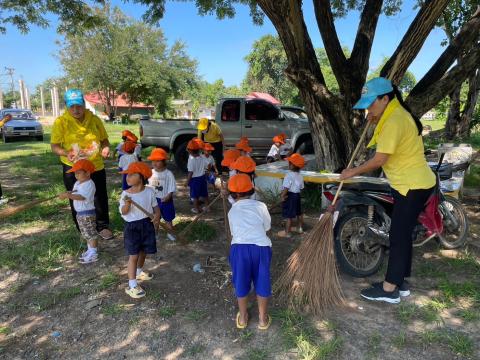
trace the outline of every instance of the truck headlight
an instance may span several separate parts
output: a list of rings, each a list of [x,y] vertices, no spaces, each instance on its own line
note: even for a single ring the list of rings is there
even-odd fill
[[[6,125],[5,130],[8,134],[9,133],[13,132],[13,129],[15,128],[7,126]]]

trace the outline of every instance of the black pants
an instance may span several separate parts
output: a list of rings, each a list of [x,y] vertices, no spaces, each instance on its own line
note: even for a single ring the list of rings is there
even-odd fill
[[[222,167],[221,163],[223,159],[223,142],[219,141],[221,142],[211,143],[211,144],[214,148],[213,152],[212,150],[212,155],[215,160],[215,163],[218,170],[221,175],[222,171]]]
[[[393,209],[390,233],[389,232],[390,246],[387,272],[385,279],[387,282],[401,286],[405,278],[411,276],[413,231],[417,223],[418,216],[424,208],[427,201],[434,188],[428,189],[409,190],[406,196],[401,195],[398,191],[392,189],[392,193],[395,201]]]
[[[91,179],[95,184],[96,190],[94,199],[97,227],[97,232],[109,227],[109,216],[108,199],[106,183],[106,172],[104,168],[103,170],[97,171],[91,174]],[[67,191],[71,191],[76,181],[74,173],[65,173],[72,168],[67,165],[63,164],[63,181]],[[73,219],[78,230],[79,229],[76,217],[76,212],[73,206],[73,201],[70,199],[70,206]]]

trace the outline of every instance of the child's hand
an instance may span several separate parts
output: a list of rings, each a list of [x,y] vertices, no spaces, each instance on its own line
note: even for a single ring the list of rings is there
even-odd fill
[[[155,230],[158,230],[160,222],[160,215],[155,214],[152,220],[152,222],[155,228]]]
[[[228,190],[224,188],[223,189],[222,187],[221,192],[222,197],[227,197],[229,194]]]
[[[71,193],[67,191],[68,192],[61,193],[58,195],[59,199],[65,200],[63,199],[68,199],[69,197],[68,195]]]
[[[129,196],[125,196],[123,199],[124,202],[130,206],[132,205],[132,201],[130,197]]]
[[[287,200],[288,196],[287,194],[282,193],[281,196],[281,200],[284,202]]]

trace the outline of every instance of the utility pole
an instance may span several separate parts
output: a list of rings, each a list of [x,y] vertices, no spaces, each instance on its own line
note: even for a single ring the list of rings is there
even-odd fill
[[[8,76],[10,76],[11,84],[11,93],[13,97],[14,95],[15,88],[14,85],[14,79],[13,77],[15,69],[13,68],[5,67],[5,69],[7,73]],[[14,101],[14,105],[15,109],[17,107],[17,103],[15,99]],[[13,106],[10,104],[6,106]]]
[[[23,109],[25,109],[25,101],[23,85],[23,81],[21,79],[17,81],[19,82],[20,101],[21,107]]]
[[[43,91],[43,87],[41,85],[40,88],[40,94],[41,104],[42,116],[45,117],[45,107]]]

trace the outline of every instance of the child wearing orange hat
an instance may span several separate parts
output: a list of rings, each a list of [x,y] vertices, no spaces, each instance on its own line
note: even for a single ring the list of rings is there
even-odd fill
[[[157,202],[160,210],[161,216],[163,218],[168,229],[173,233],[173,221],[175,217],[175,209],[173,199],[173,197],[176,191],[176,182],[173,173],[167,169],[167,161],[168,155],[166,151],[160,148],[154,148],[147,160],[152,160],[152,175],[148,180],[148,185],[154,189]],[[170,233],[167,233],[167,239],[174,242],[176,239],[174,235]]]
[[[249,145],[249,142],[247,137],[241,137],[240,141],[235,145],[235,148],[240,151],[242,157],[243,156],[251,156],[252,149]]]
[[[128,140],[122,144],[122,149],[123,155],[119,159],[118,167],[121,172],[127,170],[130,164],[139,161],[135,153],[136,145],[138,145],[133,142]],[[126,181],[126,176],[125,172],[122,176],[122,190],[128,189],[129,187]]]
[[[280,133],[282,134],[278,135],[284,142],[280,147],[279,150],[279,154],[281,159],[284,159],[289,156],[293,153],[293,148],[291,144],[289,138],[288,140],[285,133]]]
[[[230,167],[232,166],[232,165],[237,159],[241,154],[239,150],[235,149],[229,149],[231,150],[226,150],[224,153],[224,157],[221,163],[222,167],[227,167],[229,170],[229,177],[231,177],[236,174],[236,170]]]
[[[202,156],[205,160],[205,170],[207,177],[207,182],[211,184],[215,184],[215,180],[219,173],[217,168],[216,165],[215,160],[211,154],[211,152],[215,150],[215,148],[209,143],[205,143]]]
[[[122,173],[127,174],[127,182],[130,188],[122,192],[120,200],[119,210],[123,219],[125,220],[124,235],[124,246],[129,257],[127,266],[128,270],[128,287],[124,290],[131,298],[140,298],[146,295],[145,291],[139,286],[137,280],[147,281],[152,279],[153,275],[143,270],[145,259],[147,254],[154,254],[157,252],[155,230],[158,227],[161,215],[153,189],[145,186],[148,180],[152,175],[152,171],[145,163],[139,162],[134,162]],[[153,221],[142,211],[132,204],[132,200],[141,206],[148,212],[154,215]]]
[[[236,327],[240,329],[247,328],[249,319],[247,311],[248,303],[248,296],[253,282],[257,298],[259,316],[258,329],[267,330],[271,323],[271,318],[268,314],[268,301],[271,294],[271,287],[270,266],[272,253],[271,248],[272,244],[266,233],[271,227],[271,217],[265,204],[260,201],[249,199],[254,192],[253,184],[247,174],[238,174],[230,178],[228,184],[228,189],[235,201],[228,214],[228,218],[232,236],[229,260],[232,271],[232,279],[235,289],[239,310],[236,316]]]
[[[305,166],[305,160],[300,154],[295,153],[285,159],[288,161],[290,171],[288,172],[283,181],[283,188],[281,196],[283,202],[282,207],[282,215],[286,220],[286,228],[277,234],[281,237],[290,237],[290,233],[292,229],[292,220],[296,218],[298,226],[297,231],[299,234],[303,233],[303,217],[301,207],[301,191],[304,187],[304,183],[302,175],[298,172]]]
[[[76,180],[72,190],[58,195],[60,199],[68,199],[73,202],[73,206],[76,212],[76,218],[81,235],[87,242],[87,250],[80,257],[80,263],[85,264],[96,262],[98,259],[98,251],[97,253],[99,235],[96,229],[96,217],[94,199],[96,189],[94,181],[89,177],[95,171],[95,167],[93,163],[86,159],[81,159],[74,163],[72,167],[67,173],[74,173]]]
[[[121,135],[122,137],[122,142],[119,143],[114,152],[114,157],[118,152],[118,161],[125,153],[122,148],[123,144],[127,141],[129,141],[135,143],[136,147],[134,152],[139,162],[140,160],[141,162],[141,151],[142,149],[141,144],[138,143],[138,138],[135,134],[128,130],[123,130]]]
[[[203,199],[207,207],[209,203],[208,194],[207,179],[205,173],[206,162],[205,158],[201,156],[200,151],[204,146],[203,141],[201,143],[194,138],[188,142],[187,149],[190,155],[187,164],[187,169],[188,173],[187,180],[190,190],[190,197],[193,201],[194,208],[191,209],[192,212],[197,214],[201,212],[200,204],[200,200]]]
[[[236,174],[244,174],[248,175],[253,185],[255,190],[255,180],[256,174],[255,176],[256,165],[255,161],[249,156],[239,156],[231,166],[232,169],[236,171]],[[250,198],[256,201],[256,193],[254,192]],[[231,204],[235,201],[230,197],[228,199]]]
[[[282,144],[285,144],[285,141],[282,135],[278,135],[273,137],[273,144],[270,149],[268,154],[267,155],[267,163],[269,163],[277,161],[281,159],[280,154],[280,148]]]

